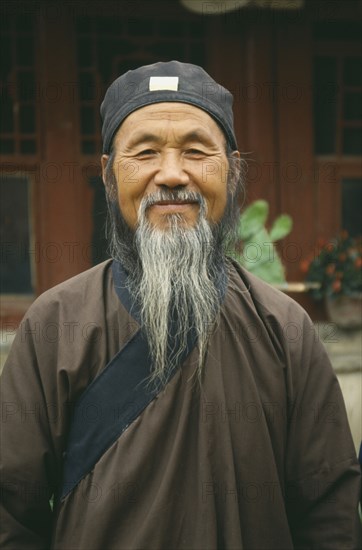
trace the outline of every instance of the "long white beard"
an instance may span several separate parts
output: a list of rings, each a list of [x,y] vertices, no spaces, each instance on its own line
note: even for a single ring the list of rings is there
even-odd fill
[[[135,236],[135,244],[140,261],[140,273],[130,273],[129,283],[132,294],[140,305],[143,327],[148,343],[153,363],[153,373],[151,379],[165,380],[167,374],[177,363],[180,356],[186,349],[188,332],[193,329],[197,337],[199,354],[196,372],[200,378],[205,360],[209,339],[215,324],[220,304],[220,299],[217,282],[223,275],[225,269],[222,253],[216,253],[215,240],[212,230],[205,216],[206,207],[204,199],[199,195],[200,213],[197,223],[194,227],[186,227],[181,214],[169,214],[169,226],[165,229],[159,229],[148,222],[146,210],[150,203],[149,196],[142,201],[139,213],[139,224]],[[177,350],[170,356],[170,319],[173,310],[177,312]],[[151,203],[171,197],[161,192],[151,196]],[[182,191],[176,195],[178,199],[195,198],[192,194]]]

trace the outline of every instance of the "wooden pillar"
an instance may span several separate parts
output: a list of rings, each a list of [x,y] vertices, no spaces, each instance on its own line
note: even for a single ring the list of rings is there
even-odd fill
[[[42,10],[39,16],[39,61],[41,114],[42,122],[42,158],[37,196],[35,198],[37,214],[37,234],[36,245],[38,281],[38,293],[76,274],[89,266],[82,252],[85,244],[82,240],[82,229],[80,224],[82,203],[82,188],[80,175],[79,156],[78,101],[77,89],[76,50],[74,34],[74,21],[65,7],[57,3],[52,10]]]
[[[243,96],[244,111],[246,116],[247,138],[246,150],[249,154],[250,159],[247,179],[248,189],[248,202],[261,198],[268,201],[270,209],[270,219],[280,212],[279,192],[280,180],[278,156],[278,146],[276,138],[277,119],[275,106],[276,102],[276,65],[274,35],[274,30],[272,22],[266,23],[257,21],[247,30],[246,49],[246,75]]]
[[[282,249],[283,260],[287,263],[289,280],[296,280],[301,279],[300,260],[308,255],[314,245],[316,236],[317,206],[316,187],[314,183],[313,156],[313,120],[312,97],[312,58],[311,49],[310,26],[300,24],[279,25],[277,37],[277,111],[278,125],[277,132],[279,152],[280,176],[280,201],[281,210],[291,215],[293,219],[293,230],[291,234],[284,242]]]
[[[234,94],[234,125],[240,151],[247,164],[247,171],[245,176],[246,192],[246,204],[260,198],[267,200],[270,206],[270,216],[274,217],[278,211],[279,183],[277,156],[277,146],[275,136],[275,115],[274,80],[275,64],[273,42],[273,29],[271,24],[254,20],[243,10],[233,13],[233,19],[223,17],[215,18],[210,24],[210,38],[207,50],[209,54],[209,68],[214,77]]]

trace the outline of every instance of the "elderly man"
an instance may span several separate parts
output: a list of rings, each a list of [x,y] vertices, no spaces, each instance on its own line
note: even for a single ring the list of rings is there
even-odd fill
[[[3,374],[3,401],[2,548],[111,550],[150,549],[350,549],[358,547],[357,505],[360,473],[338,384],[308,316],[294,301],[248,274],[226,256],[235,238],[241,191],[240,160],[233,129],[232,96],[199,67],[174,61],[142,67],[120,77],[109,87],[102,105],[104,154],[102,164],[110,215],[109,229],[112,259],[44,293],[33,305],[23,320]],[[48,502],[54,494],[53,513]]]

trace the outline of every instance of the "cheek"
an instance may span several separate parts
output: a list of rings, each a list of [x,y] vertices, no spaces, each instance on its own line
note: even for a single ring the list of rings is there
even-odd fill
[[[202,168],[202,174],[201,185],[203,193],[208,203],[209,211],[209,216],[214,222],[218,222],[223,217],[227,202],[227,185],[228,167],[226,162],[215,161],[214,160],[204,164]]]
[[[137,223],[137,213],[143,194],[142,178],[137,163],[131,161],[127,161],[118,164],[118,170],[116,174],[118,193],[118,202],[123,216],[128,223],[133,226]]]
[[[219,222],[222,218],[224,214],[226,208],[227,202],[227,187],[226,182],[224,183],[217,179],[215,179],[212,185],[209,186],[206,197],[208,203],[209,211],[209,217],[215,222]]]
[[[214,159],[210,158],[202,163],[198,168],[198,177],[201,178],[202,183],[205,188],[209,187],[222,186],[226,185],[228,170],[228,165],[225,161],[218,159]]]
[[[127,160],[116,163],[115,170],[115,176],[119,186],[125,187],[134,186],[140,181],[139,166],[137,162],[131,160]]]
[[[214,221],[219,222],[222,218],[224,214],[226,208],[227,202],[227,195],[226,190],[224,191],[223,189],[223,191],[215,195],[215,199],[214,206],[211,213]]]
[[[140,201],[132,194],[131,189],[127,189],[123,188],[118,190],[118,201],[121,212],[124,218],[129,225],[134,226],[137,222],[137,214]]]
[[[128,225],[132,227],[136,225],[137,221],[137,217],[138,205],[136,197],[132,192],[132,185],[118,185],[118,202],[121,213]]]

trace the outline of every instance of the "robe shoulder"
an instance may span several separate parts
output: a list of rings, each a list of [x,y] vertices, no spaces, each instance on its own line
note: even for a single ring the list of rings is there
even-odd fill
[[[231,273],[230,282],[231,289],[235,285],[239,286],[249,296],[253,303],[256,310],[263,319],[273,319],[281,324],[285,324],[286,320],[296,319],[300,322],[306,322],[312,325],[312,321],[307,313],[296,301],[280,290],[274,287],[246,270],[235,261],[230,260]]]
[[[234,261],[230,260],[228,293],[225,302],[226,309],[225,313],[239,329],[243,333],[254,334],[261,348],[267,342],[271,343],[282,364],[288,363],[292,369],[303,365],[306,370],[311,363],[305,354],[303,360],[301,356],[303,348],[305,353],[316,354],[323,358],[322,362],[331,366],[323,345],[320,341],[314,325],[306,311],[294,300],[286,294],[270,285],[246,270]]]
[[[118,299],[113,284],[111,261],[107,261],[45,292],[34,302],[23,320],[3,375],[3,462],[0,545],[5,549],[52,548],[62,550],[73,548],[106,548],[110,550],[149,548],[177,548],[181,550],[222,548],[309,549],[357,548],[356,513],[359,491],[359,469],[339,388],[323,346],[316,337],[309,317],[297,303],[232,263],[229,267],[229,280],[218,326],[210,341],[201,391],[192,381],[197,349],[164,389],[101,457],[91,473],[83,478],[72,493],[61,502],[54,518],[49,505],[50,495],[59,493],[63,457],[71,420],[71,406],[128,339],[134,322]],[[93,407],[86,418],[92,421]]]
[[[114,287],[111,267],[112,261],[108,260],[59,284],[40,295],[29,308],[20,324],[6,363],[4,367],[4,374],[10,369],[14,374],[21,369],[22,373],[31,370],[30,363],[37,371],[48,397],[54,395],[56,388],[66,389],[65,397],[73,403],[138,328],[137,324],[130,316],[117,297]]]
[[[112,260],[107,260],[47,290],[37,297],[26,313],[24,319],[31,317],[34,315],[46,316],[53,312],[56,306],[62,307],[66,311],[75,311],[79,308],[83,308],[97,300],[104,300],[104,292],[109,288],[112,279],[111,270]]]

